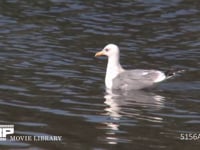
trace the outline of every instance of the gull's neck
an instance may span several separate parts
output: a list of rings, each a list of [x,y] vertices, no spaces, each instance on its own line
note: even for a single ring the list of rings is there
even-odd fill
[[[121,66],[119,60],[119,56],[110,56],[108,59],[106,74],[105,80],[106,88],[108,89],[112,89],[112,82],[115,77],[120,73],[124,71],[124,70]]]

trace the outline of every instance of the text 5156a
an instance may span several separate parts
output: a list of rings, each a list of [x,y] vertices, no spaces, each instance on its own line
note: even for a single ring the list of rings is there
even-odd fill
[[[200,138],[200,133],[180,133],[180,140],[199,140]]]

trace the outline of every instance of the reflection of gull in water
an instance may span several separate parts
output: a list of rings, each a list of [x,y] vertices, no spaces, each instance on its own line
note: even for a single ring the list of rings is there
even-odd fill
[[[120,124],[135,124],[140,120],[151,122],[160,123],[164,120],[162,118],[155,115],[152,115],[156,113],[151,113],[162,108],[164,104],[164,97],[153,93],[149,93],[144,91],[135,91],[123,93],[120,93],[120,91],[115,92],[115,93],[111,92],[107,94],[103,97],[106,99],[104,103],[108,106],[105,108],[106,114],[110,117],[109,121],[105,123],[108,129],[109,129],[106,134],[107,134],[107,142],[110,144],[117,144],[119,140],[121,141],[122,139],[119,139],[116,134],[117,132],[121,132],[119,128]],[[121,119],[123,116],[123,120]],[[130,141],[126,141],[124,142],[128,142]]]
[[[110,107],[105,108],[106,112],[108,112],[108,114],[111,118],[115,120],[119,120],[121,116],[119,113],[121,108],[119,107],[118,103],[115,102],[115,98],[114,100],[112,95],[105,95],[104,99],[105,98],[106,99],[104,103],[108,105]]]
[[[103,102],[109,106],[105,109],[108,114],[109,114],[111,118],[115,120],[119,120],[121,116],[134,117],[140,117],[141,114],[137,114],[139,113],[143,110],[151,111],[153,107],[153,110],[162,108],[163,106],[164,97],[153,93],[149,93],[144,91],[136,91],[124,93],[119,93],[121,91],[118,91],[118,93],[119,94],[117,94],[110,92],[110,93],[105,95],[104,98],[105,98],[105,102]],[[158,120],[158,122],[162,120],[162,119],[163,118],[146,116],[145,118],[150,121],[157,122]],[[138,109],[138,107],[142,107],[144,109]]]

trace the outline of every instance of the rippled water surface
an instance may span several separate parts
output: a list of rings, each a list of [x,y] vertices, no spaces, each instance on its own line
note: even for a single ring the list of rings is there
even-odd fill
[[[135,149],[142,150],[146,149],[181,150],[197,150],[200,146],[200,137],[196,140],[181,140],[181,135],[187,133],[200,133],[200,69],[200,2],[196,0],[152,0],[146,1],[140,0],[130,1],[126,0],[122,2],[115,1],[51,0],[36,1],[16,0],[2,0],[0,4],[0,69],[1,73],[0,84],[0,124],[15,124],[15,136],[27,135],[34,136],[40,135],[55,136],[62,136],[62,141],[53,142],[21,141],[10,142],[6,141],[0,141],[0,149],[29,149],[49,150],[62,149],[75,149],[110,150]],[[148,91],[135,91],[113,95],[106,94],[104,87],[104,79],[106,64],[106,58],[94,58],[95,53],[103,48],[108,43],[118,44],[121,50],[121,62],[125,68],[137,68],[166,70],[172,68],[184,69],[186,72],[174,79],[171,79]]]

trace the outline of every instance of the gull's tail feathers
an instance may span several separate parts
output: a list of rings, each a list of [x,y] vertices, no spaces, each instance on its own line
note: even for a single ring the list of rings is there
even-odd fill
[[[177,76],[185,72],[186,70],[181,69],[183,70],[171,69],[169,70],[168,70],[165,72],[166,78],[167,79]]]

